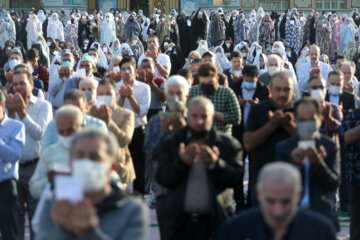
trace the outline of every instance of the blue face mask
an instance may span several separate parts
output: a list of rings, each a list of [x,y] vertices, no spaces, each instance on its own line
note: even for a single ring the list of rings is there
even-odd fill
[[[322,23],[326,23],[326,20],[324,19],[322,19]]]
[[[9,21],[9,18],[7,17],[5,17],[5,21]]]
[[[14,70],[15,67],[20,64],[20,61],[19,61],[15,59],[14,59],[10,61],[9,66],[11,70]]]
[[[244,87],[248,89],[252,89],[256,88],[256,84],[258,83],[254,82],[249,82],[244,80],[242,84],[243,84]]]

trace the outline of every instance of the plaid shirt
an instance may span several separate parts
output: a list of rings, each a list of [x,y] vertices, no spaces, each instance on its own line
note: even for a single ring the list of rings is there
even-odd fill
[[[46,92],[48,91],[49,79],[49,73],[48,69],[44,66],[41,67],[39,67],[33,72],[37,72],[38,76],[37,78],[39,79],[43,82],[44,86],[45,93]]]
[[[355,141],[351,144],[346,144],[343,139],[345,134],[348,130],[352,129],[360,125],[360,109],[355,109],[346,114],[343,121],[339,131],[342,149],[342,160],[344,161],[345,169],[345,178],[347,182],[360,184],[360,140]]]
[[[222,112],[225,118],[225,123],[221,122],[215,118],[214,125],[218,130],[226,133],[230,135],[232,134],[232,125],[240,124],[241,118],[241,113],[239,104],[236,96],[232,89],[222,86],[218,86],[215,92],[211,95],[205,95],[202,90],[200,85],[195,85],[190,88],[189,97],[189,102],[193,97],[200,96],[204,96],[211,100],[215,107],[215,111]]]

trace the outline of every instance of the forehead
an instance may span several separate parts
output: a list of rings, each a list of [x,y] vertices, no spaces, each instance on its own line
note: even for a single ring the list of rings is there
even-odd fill
[[[77,153],[81,152],[88,153],[95,152],[99,153],[102,152],[106,152],[107,148],[107,146],[105,142],[102,139],[98,138],[83,138],[78,140],[77,140],[74,146],[74,148],[73,153]]]
[[[316,53],[320,53],[320,52],[317,48],[313,47],[310,48],[310,53],[314,53],[312,54]]]
[[[315,106],[312,104],[300,104],[297,108],[297,115],[298,117],[304,114],[313,115],[315,114]]]
[[[321,86],[325,85],[322,83],[324,82],[319,79],[313,79],[309,84],[309,86],[319,85],[323,85]]]
[[[272,81],[272,85],[275,87],[291,87],[291,84],[289,79],[277,77],[278,78],[276,78]]]
[[[92,50],[87,53],[90,55],[97,55],[97,52],[93,50]]]
[[[292,183],[288,183],[284,181],[280,180],[274,181],[264,180],[263,184],[262,193],[265,197],[270,197],[273,199],[280,199],[278,200],[285,198],[294,197],[294,186]]]
[[[115,92],[115,90],[111,84],[107,83],[108,84],[102,84],[98,86],[98,91],[107,91],[111,90],[110,91],[114,90]]]
[[[16,82],[20,82],[22,81],[29,82],[25,73],[20,73],[22,74],[17,74],[13,76],[13,81]]]
[[[91,63],[87,61],[83,61],[79,64],[82,66],[91,66]]]
[[[196,105],[189,106],[188,110],[190,115],[202,115],[206,114],[206,115],[210,114],[210,107],[205,106],[202,104],[194,104]]]

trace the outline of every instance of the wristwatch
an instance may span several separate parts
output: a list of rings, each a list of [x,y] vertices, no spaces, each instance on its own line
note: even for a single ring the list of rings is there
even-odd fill
[[[156,66],[160,65],[160,64],[158,60],[155,64]]]

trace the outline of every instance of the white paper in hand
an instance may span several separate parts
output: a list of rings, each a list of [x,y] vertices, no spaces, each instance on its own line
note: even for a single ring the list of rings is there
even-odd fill
[[[72,202],[72,203],[76,203],[83,199],[83,188],[80,179],[74,178],[73,176],[67,175],[56,175],[54,179],[55,181],[55,196],[57,200],[68,200]]]
[[[113,72],[116,72],[114,73],[119,72],[120,72],[120,70],[119,66],[115,66],[114,68],[113,66]]]
[[[298,148],[304,149],[308,149],[307,148],[315,146],[315,141],[313,140],[308,140],[304,141],[299,141],[298,144]]]

